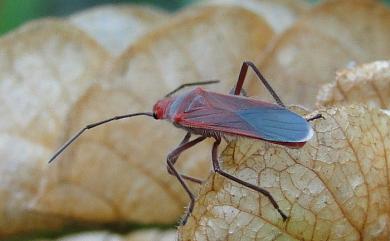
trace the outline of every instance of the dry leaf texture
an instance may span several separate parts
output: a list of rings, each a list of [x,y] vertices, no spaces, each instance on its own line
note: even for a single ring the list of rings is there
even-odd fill
[[[143,117],[138,117],[131,120],[114,123],[103,128],[98,128],[79,139],[55,165],[50,172],[49,182],[42,182],[42,190],[34,205],[35,210],[73,218],[100,222],[129,221],[170,223],[175,221],[181,216],[188,201],[187,197],[175,178],[167,175],[165,161],[168,151],[178,145],[185,132],[177,129],[168,123],[159,122]],[[87,94],[78,102],[69,118],[68,136],[72,134],[86,124],[119,114],[140,111],[151,111],[154,102],[181,84],[187,82],[219,78],[224,81],[217,85],[210,87],[228,93],[232,87],[244,59],[251,59],[265,47],[273,34],[269,27],[260,17],[244,9],[227,7],[206,7],[187,10],[165,26],[141,39],[112,64],[113,68],[108,73],[106,79],[89,90]],[[191,155],[183,155],[178,167],[181,172],[204,178],[208,174],[210,146],[205,144],[194,149]]]
[[[306,1],[296,0],[207,0],[203,2],[211,5],[216,4],[224,6],[231,5],[235,6],[239,6],[251,11],[263,17],[272,28],[275,33],[281,33],[293,24],[296,20],[300,16],[309,9],[309,5]]]
[[[47,227],[57,226],[60,222],[61,218],[35,212],[30,209],[29,204],[31,200],[38,191],[39,183],[46,168],[47,158],[55,147],[61,138],[65,125],[67,114],[73,104],[98,75],[98,70],[102,69],[106,60],[109,56],[99,45],[82,32],[59,20],[43,20],[31,23],[4,37],[0,41],[0,113],[2,117],[0,121],[1,136],[0,141],[1,164],[0,201],[0,236],[11,233],[31,230],[40,227]]]
[[[315,130],[315,137],[301,149],[290,149],[262,142],[243,139],[230,143],[221,156],[224,169],[240,178],[269,190],[289,218],[285,223],[266,198],[256,193],[217,175],[211,176],[201,190],[192,216],[184,227],[180,227],[181,240],[288,240],[323,241],[342,240],[389,240],[390,216],[390,184],[389,173],[390,161],[389,116],[377,109],[369,109],[359,106],[352,106],[326,109],[320,111],[325,118],[312,123]]]
[[[107,60],[108,56],[104,50],[100,49],[96,42],[91,39],[82,32],[74,28],[70,25],[60,20],[44,20],[31,23],[6,36],[0,40],[1,51],[0,58],[0,88],[1,92],[0,99],[0,114],[4,117],[0,121],[0,131],[9,133],[20,134],[25,138],[50,147],[54,147],[65,126],[65,119],[70,108],[84,92],[96,79]]]
[[[100,231],[98,232],[89,232],[71,235],[66,236],[55,240],[56,241],[176,241],[176,231],[172,231],[150,230],[141,230],[143,231],[139,231],[126,235],[122,235],[114,234],[107,232]],[[50,241],[48,240],[36,240],[39,241]]]
[[[323,86],[320,91],[317,97],[317,105],[321,106],[344,105],[354,103],[364,103],[372,107],[378,107],[384,109],[389,109],[390,101],[390,61],[377,61],[372,63],[366,64],[352,68],[342,70],[337,72],[336,79],[334,82]]]
[[[246,0],[242,8],[221,6],[191,8],[159,25],[168,18],[162,13],[143,8],[118,8],[109,6],[70,16],[68,20],[96,38],[100,45],[82,32],[59,20],[48,20],[30,24],[0,40],[0,113],[3,117],[0,123],[1,180],[0,185],[0,236],[42,228],[60,227],[67,219],[100,222],[132,221],[169,223],[175,221],[183,212],[188,200],[175,179],[167,175],[164,162],[167,151],[176,146],[184,134],[167,123],[159,123],[139,117],[127,122],[119,122],[84,135],[48,172],[46,162],[54,149],[85,124],[115,115],[137,111],[150,111],[154,102],[182,83],[221,78],[222,83],[208,88],[227,93],[233,86],[243,60],[255,60],[269,43],[275,32],[283,31],[302,11],[300,4],[284,6],[278,3],[292,1],[254,1]],[[211,176],[201,190],[194,215],[181,230],[182,240],[389,240],[389,205],[388,116],[377,110],[354,106],[322,110],[326,119],[314,121],[317,136],[301,150],[292,150],[266,143],[244,140],[229,143],[222,155],[225,169],[239,177],[270,190],[290,219],[284,224],[266,198],[216,175]],[[261,63],[267,77],[286,103],[300,103],[311,106],[319,85],[334,78],[332,72],[352,61],[358,62],[389,56],[389,11],[373,1],[330,1],[316,9],[281,37]],[[388,62],[378,62],[339,73],[335,84],[323,91],[323,105],[355,102],[358,96],[371,106],[387,107]],[[187,174],[204,177],[209,174],[206,163],[210,158],[210,146],[206,143],[183,157],[177,168]],[[173,240],[173,234],[150,230],[123,237],[109,233],[74,236],[70,240],[160,240]],[[99,16],[110,19],[118,28],[94,23]],[[251,81],[250,94],[264,93],[258,81]],[[284,13],[283,18],[271,11],[264,12],[270,5]],[[120,57],[114,61],[101,45]],[[263,8],[248,10],[252,3]],[[119,54],[131,42],[131,48]],[[91,87],[95,79],[101,82]],[[133,36],[126,27],[131,25]]]
[[[386,7],[375,1],[361,1],[341,0],[327,2],[315,8],[306,16],[302,18],[291,28],[282,35],[260,62],[260,66],[266,76],[272,83],[275,88],[287,103],[302,104],[308,107],[314,107],[315,97],[320,86],[333,80],[335,71],[345,67],[352,62],[363,63],[383,59],[387,59],[390,54],[390,20],[390,12]],[[256,88],[253,84],[250,89]]]
[[[145,241],[149,240],[158,241],[176,241],[177,239],[177,232],[175,231],[166,231],[152,230],[149,230],[145,231],[139,231],[132,233],[126,237],[126,239],[122,241]]]
[[[137,40],[138,38],[151,31],[168,19],[167,14],[160,10],[154,9],[150,7],[122,4],[124,5],[113,5],[99,6],[73,15],[69,17],[69,21],[77,26],[92,36],[112,54],[116,56],[121,54],[129,46]]]

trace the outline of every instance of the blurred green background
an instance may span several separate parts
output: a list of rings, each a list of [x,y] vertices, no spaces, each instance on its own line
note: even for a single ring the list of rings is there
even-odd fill
[[[167,10],[175,10],[188,4],[200,0],[0,0],[0,35],[18,26],[23,23],[32,19],[47,16],[65,16],[76,11],[96,5],[112,3],[124,3],[147,4],[157,6]],[[318,0],[307,0],[311,2],[318,2]],[[390,0],[385,0],[386,3],[390,3]]]
[[[46,16],[65,16],[85,8],[103,4],[116,3],[124,3],[145,4],[157,6],[167,10],[175,10],[197,0],[0,0],[0,35],[12,29],[29,20]]]

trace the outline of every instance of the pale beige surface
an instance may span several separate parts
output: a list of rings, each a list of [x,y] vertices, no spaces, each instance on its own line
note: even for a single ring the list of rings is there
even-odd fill
[[[354,62],[363,63],[383,59],[387,59],[390,54],[390,19],[390,10],[378,2],[361,0],[356,1],[346,0],[330,1],[315,8],[297,22],[279,37],[277,41],[260,62],[261,69],[285,102],[291,104],[299,104],[309,107],[315,106],[315,97],[320,86],[333,80],[336,70],[344,68]]]
[[[176,241],[176,231],[171,230],[167,231],[163,231],[155,229],[148,230],[144,230],[136,231],[126,235],[121,235],[103,231],[87,232],[77,234],[67,235],[64,237],[53,240],[52,241]],[[42,240],[34,240],[36,241],[51,241],[46,238]]]
[[[283,211],[290,217],[285,223],[266,198],[237,184],[216,175],[209,178],[207,184],[202,187],[192,216],[184,227],[180,228],[181,240],[329,240],[388,240],[390,224],[389,153],[390,142],[389,135],[389,116],[376,109],[370,109],[360,106],[351,106],[320,110],[325,118],[312,123],[316,133],[314,138],[301,149],[290,149],[271,144],[244,139],[231,143],[222,153],[223,168],[230,173],[244,180],[264,188],[271,192]]]
[[[321,88],[317,97],[317,106],[323,106],[342,105],[354,103],[364,103],[373,107],[377,107],[385,109],[389,109],[390,101],[390,61],[377,61],[374,62],[338,71],[334,82],[325,85]]]
[[[3,37],[0,41],[0,103],[0,113],[3,118],[0,119],[0,131],[15,134],[23,134],[23,138],[42,144],[48,147],[54,147],[65,127],[66,123],[65,119],[71,107],[91,84],[96,80],[109,58],[108,54],[91,38],[62,20],[48,19],[30,23]]]
[[[119,55],[139,38],[166,22],[168,18],[168,14],[160,10],[145,6],[124,4],[119,5],[106,5],[93,8],[72,15],[68,17],[69,21],[89,34],[93,37],[113,55]]]
[[[5,36],[0,41],[0,112],[1,116],[0,123],[0,169],[1,173],[0,190],[0,238],[4,235],[41,228],[50,228],[58,226],[63,222],[63,218],[44,213],[37,212],[31,208],[31,202],[38,191],[40,183],[45,181],[43,175],[48,169],[47,161],[54,149],[60,141],[66,127],[67,115],[73,104],[94,81],[98,75],[98,70],[103,69],[108,55],[97,43],[82,32],[73,28],[64,21],[51,19],[33,22],[26,25],[16,31]]]
[[[242,7],[259,15],[263,17],[272,28],[275,33],[280,33],[284,31],[288,28],[301,16],[307,11],[309,10],[311,5],[307,1],[299,0],[205,0],[200,3],[220,5],[224,6],[229,5]]]
[[[150,241],[176,241],[177,239],[177,234],[176,230],[174,231],[169,231],[151,230],[142,230],[129,234],[124,241]]]

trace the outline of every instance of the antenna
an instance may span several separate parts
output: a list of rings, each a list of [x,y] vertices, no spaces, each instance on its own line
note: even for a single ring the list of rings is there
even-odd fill
[[[116,116],[105,120],[90,124],[86,126],[75,134],[75,135],[66,142],[63,146],[59,148],[57,152],[50,158],[49,163],[50,163],[58,157],[65,149],[79,137],[85,131],[109,122],[116,120],[125,119],[123,118],[128,118],[136,116],[143,115],[154,117],[153,113],[149,112],[141,112],[137,113],[129,114],[124,115]]]
[[[183,84],[178,87],[172,91],[165,95],[165,97],[168,97],[172,95],[178,91],[186,87],[193,86],[201,85],[205,85],[218,83],[221,81],[217,80],[210,80],[208,81],[194,82]]]

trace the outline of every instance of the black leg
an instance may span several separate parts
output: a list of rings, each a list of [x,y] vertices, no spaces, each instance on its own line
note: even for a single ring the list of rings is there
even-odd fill
[[[274,207],[279,213],[285,222],[287,220],[288,216],[281,211],[278,204],[277,203],[274,199],[270,192],[262,188],[249,183],[242,180],[227,173],[222,170],[221,170],[218,159],[218,147],[221,141],[221,139],[217,138],[213,145],[212,154],[212,159],[214,171],[225,177],[242,185],[246,187],[261,193],[262,194],[267,197]]]
[[[182,174],[180,174],[182,178],[196,183],[201,184],[202,182],[202,181],[196,178]],[[191,136],[191,133],[189,132],[188,131],[185,137],[184,137],[182,141],[179,145],[180,146],[188,142]],[[178,158],[178,156],[174,157],[172,159],[173,166],[175,164]],[[172,171],[168,168],[167,170],[170,175],[174,175]]]
[[[285,106],[279,97],[268,82],[263,76],[256,66],[251,62],[249,61],[245,61],[242,66],[241,69],[236,85],[234,89],[234,95],[240,95],[244,82],[247,73],[248,67],[251,67],[261,81],[273,97],[277,103],[279,105],[283,107],[285,107]]]
[[[174,165],[178,159],[179,155],[185,150],[189,148],[204,140],[206,138],[200,137],[195,139],[190,142],[189,141],[191,134],[192,133],[188,132],[179,145],[179,147],[174,150],[170,153],[169,152],[168,157],[171,161],[172,165]],[[200,184],[202,183],[202,181],[196,178],[182,174],[179,175],[184,179]],[[172,170],[168,166],[167,170],[170,175],[175,175]]]
[[[191,137],[191,132],[187,132],[187,133],[179,145],[181,145],[188,142]]]
[[[182,152],[188,149],[202,141],[207,138],[202,136],[188,142],[190,135],[188,132],[187,134],[183,140],[181,145],[174,150],[170,153],[169,154],[167,158],[168,172],[176,177],[187,193],[190,199],[190,204],[189,204],[187,212],[182,220],[181,224],[184,225],[186,222],[194,207],[195,198],[193,194],[184,180],[185,178],[190,180],[193,181],[202,183],[201,182],[201,181],[195,178],[190,177],[179,174],[177,170],[175,169],[174,164]]]
[[[248,95],[246,91],[242,88],[240,94],[241,95],[247,97]],[[235,92],[235,87],[231,89],[229,93],[231,95],[236,95],[234,94]]]
[[[316,115],[310,118],[306,119],[308,122],[321,118],[326,119],[321,115],[323,114],[316,114]]]
[[[206,85],[211,84],[218,83],[221,81],[217,80],[211,80],[207,81],[201,81],[189,83],[183,84],[178,87],[167,94],[166,93],[165,97],[168,97],[172,95],[178,91],[184,88],[192,86]]]

